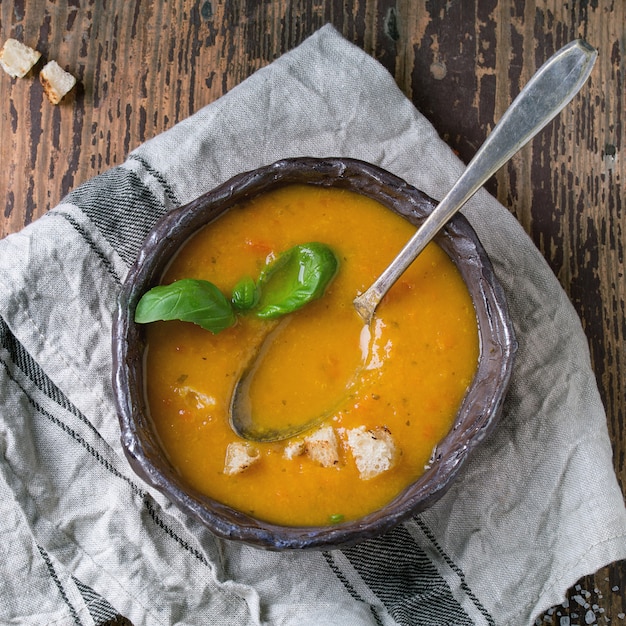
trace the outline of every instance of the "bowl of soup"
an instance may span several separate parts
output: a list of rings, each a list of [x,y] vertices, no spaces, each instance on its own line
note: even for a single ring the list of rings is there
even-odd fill
[[[113,384],[125,453],[135,473],[220,537],[270,549],[328,549],[348,546],[384,533],[433,504],[446,492],[475,448],[485,439],[498,421],[510,379],[516,343],[504,295],[487,254],[467,220],[458,213],[388,291],[369,324],[359,318],[352,301],[378,277],[436,205],[432,199],[386,170],[352,158],[291,158],[237,176],[161,219],[146,239],[121,291],[113,327]],[[258,432],[271,435],[252,438],[233,428],[231,411],[245,379],[246,398]],[[302,295],[302,284],[326,271],[328,281],[300,306],[278,310],[276,297],[284,303]],[[209,325],[197,318],[206,307],[187,293],[188,285],[210,289]],[[146,322],[142,307],[152,295],[168,312]],[[177,307],[188,299],[194,303],[180,316]],[[297,282],[286,289],[279,281]]]

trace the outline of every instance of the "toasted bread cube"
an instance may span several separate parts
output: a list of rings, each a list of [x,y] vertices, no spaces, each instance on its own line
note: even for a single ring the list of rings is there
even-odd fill
[[[252,465],[261,459],[259,451],[249,444],[244,442],[233,442],[227,445],[224,472],[227,475],[233,475],[238,474],[246,470]]]
[[[75,77],[61,68],[55,60],[48,62],[42,69],[40,73],[40,79],[47,97],[52,104],[58,104],[65,95],[73,88],[76,83]]]
[[[216,400],[214,397],[207,395],[192,387],[184,385],[176,389],[176,391],[181,398],[190,406],[199,410],[215,408],[216,404]]]
[[[14,39],[7,39],[0,52],[0,64],[4,71],[13,77],[20,78],[24,77],[38,61],[41,56],[39,52],[20,42]]]
[[[309,457],[324,467],[330,467],[338,465],[339,461],[339,450],[338,441],[334,429],[330,426],[320,428],[312,434],[305,438],[305,450]]]
[[[283,455],[285,459],[291,460],[295,458],[304,454],[305,450],[305,442],[302,440],[295,440],[287,443],[284,449]]]
[[[397,447],[389,430],[382,427],[366,430],[365,425],[346,431],[347,442],[356,464],[361,479],[368,480],[392,468],[395,464],[397,457]]]

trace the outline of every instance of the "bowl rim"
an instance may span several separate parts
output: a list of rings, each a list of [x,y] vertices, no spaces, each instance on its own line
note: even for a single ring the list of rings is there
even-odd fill
[[[282,526],[254,518],[208,497],[187,486],[167,460],[150,421],[147,403],[143,393],[143,332],[133,319],[135,307],[143,292],[157,284],[171,257],[197,229],[217,218],[221,213],[271,189],[293,184],[306,184],[347,189],[371,197],[417,226],[436,205],[435,201],[397,176],[377,166],[358,159],[335,157],[294,157],[239,174],[188,203],[172,210],[160,219],[145,239],[120,291],[112,326],[113,388],[124,453],[137,475],[218,536],[273,550],[294,549],[324,549],[346,547],[387,532],[401,522],[433,505],[449,488],[473,450],[485,439],[498,422],[510,381],[517,344],[505,296],[489,258],[473,228],[461,213],[457,213],[437,236],[436,241],[455,262],[470,290],[478,321],[480,354],[477,372],[463,400],[452,429],[435,448],[426,472],[384,507],[357,520],[329,526],[297,527]]]

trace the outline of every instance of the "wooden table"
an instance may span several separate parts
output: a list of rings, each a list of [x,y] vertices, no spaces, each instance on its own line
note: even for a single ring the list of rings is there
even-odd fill
[[[40,50],[44,58],[55,59],[79,78],[78,87],[57,107],[47,104],[35,76],[15,80],[0,74],[0,193],[4,198],[0,236],[17,231],[51,209],[67,192],[98,173],[124,161],[128,151],[223,95],[259,68],[295,46],[327,21],[383,64],[395,78],[400,87],[465,161],[469,160],[509,103],[545,58],[570,39],[584,37],[601,52],[589,82],[566,111],[489,182],[488,189],[513,212],[544,255],[581,316],[607,413],[617,475],[623,488],[626,480],[625,379],[626,289],[624,251],[626,243],[625,185],[626,77],[626,3],[622,0],[527,0],[449,0],[172,0],[164,3],[145,0],[2,0],[0,7],[0,42],[12,36]],[[546,615],[543,624],[560,624],[561,617],[570,616],[572,623],[585,623],[585,611],[576,600],[584,596],[602,624],[605,616],[615,623],[626,610],[626,564],[618,562],[580,581],[570,592],[569,608],[558,606]]]

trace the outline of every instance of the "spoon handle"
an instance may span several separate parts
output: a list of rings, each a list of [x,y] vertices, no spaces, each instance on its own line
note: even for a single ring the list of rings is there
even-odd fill
[[[558,51],[542,65],[522,90],[501,118],[456,183],[391,263],[370,287],[354,300],[354,307],[367,324],[385,294],[437,233],[477,190],[524,145],[528,142],[570,102],[588,78],[597,57],[597,51],[583,40],[575,40]]]

